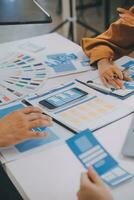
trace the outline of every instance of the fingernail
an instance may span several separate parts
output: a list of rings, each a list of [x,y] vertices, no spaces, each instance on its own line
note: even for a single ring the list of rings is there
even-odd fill
[[[46,137],[48,134],[49,133],[43,132],[39,132],[36,134],[40,137]]]
[[[48,120],[51,125],[53,124],[53,120],[51,119]]]
[[[51,121],[48,125],[48,127],[52,126],[53,124]]]
[[[117,86],[117,89],[121,89],[121,87],[119,86]]]

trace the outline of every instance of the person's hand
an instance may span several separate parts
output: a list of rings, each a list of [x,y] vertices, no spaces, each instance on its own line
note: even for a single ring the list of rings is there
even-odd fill
[[[52,122],[51,118],[47,116],[42,114],[42,111],[38,108],[30,106],[25,108],[15,111],[1,119],[0,122],[0,147],[3,147],[16,144],[20,142],[21,141],[33,138],[38,138],[47,136],[47,133],[43,132],[38,132],[31,130],[34,128],[51,126]]]
[[[104,184],[99,177],[92,168],[90,168],[87,173],[83,173],[81,176],[80,185],[80,189],[77,195],[78,196],[78,200],[111,200],[113,199],[110,192],[106,186]]]
[[[110,62],[110,61],[106,59],[101,59],[103,60],[98,61],[98,69],[100,77],[100,78],[104,84],[104,85],[108,87],[111,86],[115,87],[115,88],[119,89],[123,88],[123,84],[122,81],[124,80],[129,81],[132,79],[130,78],[129,78],[125,72],[123,72],[116,66],[111,63]]]
[[[127,22],[130,26],[134,26],[134,14],[128,10],[122,8],[118,8],[117,10],[119,13],[120,18]]]

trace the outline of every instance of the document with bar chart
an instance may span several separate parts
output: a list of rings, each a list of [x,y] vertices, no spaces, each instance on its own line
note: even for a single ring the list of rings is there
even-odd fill
[[[85,130],[79,133],[73,137],[67,140],[66,142],[68,146],[74,154],[86,169],[88,169],[91,165],[100,176],[105,183],[112,187],[113,187],[117,186],[126,181],[133,178],[133,175],[128,172],[119,165],[118,163],[105,149],[98,141],[93,135],[91,131],[88,129]]]

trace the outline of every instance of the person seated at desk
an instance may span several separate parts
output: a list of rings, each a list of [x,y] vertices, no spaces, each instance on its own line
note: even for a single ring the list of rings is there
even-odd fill
[[[78,193],[77,192],[78,200],[113,200],[112,196],[110,192],[96,173],[92,168],[89,168],[89,169],[87,173],[83,173],[81,176],[80,185],[80,189]]]
[[[131,79],[116,66],[113,63],[114,60],[124,55],[128,55],[130,53],[134,51],[134,6],[133,6],[128,10],[121,8],[116,9],[119,13],[120,18],[115,22],[111,24],[111,25],[107,31],[101,34],[95,38],[83,38],[82,42],[82,46],[85,53],[90,59],[90,64],[98,67],[100,77],[102,81],[106,86],[111,85],[118,89],[122,88],[123,87],[122,80],[126,80],[130,81]]]
[[[36,138],[45,137],[46,135],[46,133],[42,132],[44,133],[33,131],[32,130],[33,128],[42,127],[46,127],[51,125],[52,123],[52,122],[51,118],[45,115],[43,115],[41,109],[34,107],[31,106],[15,111],[1,119],[0,122],[0,147],[5,147],[10,145],[14,145],[24,140],[27,140],[32,138]]]

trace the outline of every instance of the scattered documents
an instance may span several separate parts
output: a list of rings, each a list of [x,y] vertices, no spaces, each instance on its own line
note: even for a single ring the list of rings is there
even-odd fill
[[[126,116],[133,112],[133,108],[126,106],[125,107],[122,101],[117,99],[113,100],[106,98],[105,99],[105,94],[103,97],[98,94],[96,94],[93,90],[86,86],[80,83],[76,82],[72,82],[72,83],[64,85],[65,86],[60,88],[60,87],[56,90],[47,93],[42,95],[37,96],[27,99],[32,104],[37,106],[41,106],[41,107],[44,111],[46,113],[53,117],[67,126],[76,131],[80,131],[84,129],[88,128],[94,131]],[[65,103],[61,106],[55,109],[48,109],[47,107],[43,106],[40,105],[39,102],[46,99],[51,99],[52,96],[53,98],[53,104],[57,105],[57,101],[59,105],[62,100],[61,99],[65,95],[61,95],[61,92],[67,91],[67,90],[72,88],[77,88],[84,91],[88,93],[89,94],[85,96],[69,103]],[[57,97],[60,98],[59,100],[58,101]],[[59,95],[57,94],[60,94],[60,97],[58,97]]]

